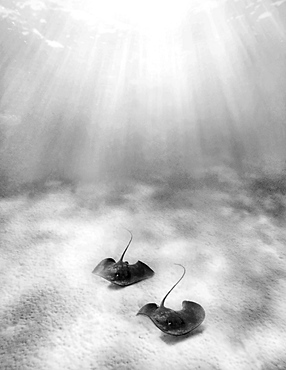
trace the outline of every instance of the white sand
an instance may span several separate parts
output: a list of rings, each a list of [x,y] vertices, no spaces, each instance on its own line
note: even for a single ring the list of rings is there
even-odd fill
[[[252,212],[256,207],[241,183],[232,175],[226,180],[224,188],[221,182],[217,188],[169,183],[169,185],[126,184],[111,187],[93,186],[78,187],[76,194],[52,184],[48,192],[31,197],[23,195],[1,200],[1,295],[0,306],[1,322],[0,357],[1,369],[65,369],[70,370],[105,369],[157,369],[247,370],[256,369],[286,369],[286,269],[285,228],[263,213]],[[206,320],[193,334],[177,338],[162,334],[146,316],[135,316],[139,309],[148,302],[160,303],[165,294],[181,275],[182,269],[173,263],[183,264],[187,270],[185,277],[167,299],[165,306],[180,310],[182,300],[191,300],[200,303],[206,310]],[[125,288],[117,288],[90,272],[105,257],[119,258],[130,237],[123,227],[133,230],[134,239],[125,257],[132,264],[139,259],[148,264],[156,273],[153,278]],[[232,202],[245,205],[234,207]]]

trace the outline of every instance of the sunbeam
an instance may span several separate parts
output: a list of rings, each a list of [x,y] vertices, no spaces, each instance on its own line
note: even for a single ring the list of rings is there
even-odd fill
[[[141,3],[130,1],[57,1],[45,2],[34,0],[21,3],[13,2],[15,8],[2,6],[1,11],[2,21],[1,46],[4,52],[1,62],[1,115],[7,117],[12,114],[18,117],[18,127],[6,125],[9,138],[5,142],[5,155],[14,158],[16,169],[3,160],[5,170],[9,175],[29,179],[48,176],[55,173],[70,177],[94,179],[101,175],[152,173],[166,169],[191,172],[214,162],[227,161],[240,168],[248,161],[266,161],[273,159],[283,162],[285,157],[284,99],[285,95],[285,51],[282,46],[285,42],[285,26],[282,16],[286,3],[266,0],[258,2],[218,1],[148,1]],[[27,132],[33,133],[36,139],[32,146]],[[17,151],[12,150],[16,142],[19,147]],[[21,166],[28,168],[23,173]]]

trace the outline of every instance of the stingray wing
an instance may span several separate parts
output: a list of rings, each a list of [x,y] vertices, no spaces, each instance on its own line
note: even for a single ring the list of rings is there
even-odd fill
[[[154,275],[154,271],[147,265],[144,263],[140,261],[139,260],[136,264],[130,265],[129,266],[130,272],[129,283],[128,285],[138,282],[142,280],[150,278]]]
[[[103,260],[94,268],[95,269],[91,272],[109,281],[112,273],[112,268],[115,264],[117,262],[113,259],[111,258],[107,258]]]
[[[138,311],[137,315],[145,315],[151,318],[151,317],[154,313],[158,307],[158,305],[154,303],[150,303],[145,305]]]
[[[183,320],[184,320],[187,332],[190,332],[197,328],[200,324],[201,325],[205,318],[205,311],[202,306],[195,302],[187,301],[183,301],[182,304],[182,310],[177,312]]]
[[[173,310],[165,307],[164,306],[160,307],[153,303],[150,303],[142,307],[137,314],[147,315],[159,329],[163,332],[170,335],[177,336],[184,335],[190,332],[199,326],[203,321],[205,317],[205,312],[203,308],[197,303],[188,301],[184,301],[182,305],[182,310],[178,311]]]

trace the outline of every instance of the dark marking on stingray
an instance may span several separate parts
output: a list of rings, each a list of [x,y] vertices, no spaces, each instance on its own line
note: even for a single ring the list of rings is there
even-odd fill
[[[186,271],[184,267],[181,264],[184,270],[183,274],[177,282],[169,291],[165,296],[159,306],[155,303],[149,303],[142,307],[136,315],[144,315],[148,316],[159,329],[165,333],[175,336],[179,336],[184,335],[189,333],[198,327],[203,321],[205,317],[205,312],[202,306],[194,302],[188,301],[182,301],[182,310],[178,311],[173,310],[164,306],[164,303],[167,297],[170,293],[178,284],[184,276]]]
[[[136,283],[140,281],[151,277],[154,275],[154,271],[150,267],[144,263],[140,261],[134,264],[129,264],[126,260],[124,263],[123,258],[133,238],[132,233],[128,230],[130,232],[131,236],[130,240],[118,262],[111,258],[107,258],[103,260],[97,265],[93,271],[94,274],[98,275],[112,283],[121,286],[127,286]]]

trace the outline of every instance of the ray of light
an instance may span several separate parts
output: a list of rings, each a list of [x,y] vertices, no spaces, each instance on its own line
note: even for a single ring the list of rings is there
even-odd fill
[[[13,35],[19,35],[17,42],[20,47],[16,51],[11,35],[6,42],[2,36],[7,56],[2,62],[4,86],[0,108],[14,111],[25,117],[32,112],[40,117],[32,130],[41,136],[34,145],[31,157],[38,151],[44,157],[49,157],[49,145],[60,147],[51,151],[56,164],[67,161],[72,149],[61,151],[60,146],[77,147],[75,132],[82,130],[81,149],[77,149],[76,161],[84,173],[94,173],[100,168],[117,167],[122,168],[126,163],[135,169],[148,163],[186,168],[204,161],[207,156],[214,158],[216,153],[227,153],[232,150],[235,157],[243,148],[252,157],[254,148],[266,146],[271,140],[273,148],[286,135],[281,123],[285,114],[283,110],[284,82],[279,76],[284,69],[285,52],[281,51],[281,43],[285,42],[285,27],[277,9],[278,5],[267,0],[261,1],[254,6],[254,2],[220,1],[147,1],[141,4],[127,0],[120,2],[82,1],[58,2],[58,8],[36,6],[41,1],[32,1],[32,11],[37,13],[37,18],[26,17],[24,12],[6,13],[7,26],[11,27]],[[275,122],[275,130],[269,132],[265,118]],[[49,133],[55,126],[61,134],[61,139],[54,140],[56,135]],[[255,143],[253,138],[258,132],[261,143]],[[30,2],[25,2],[23,9],[29,10]],[[270,66],[275,66],[275,79]],[[278,52],[281,62],[275,57]]]

